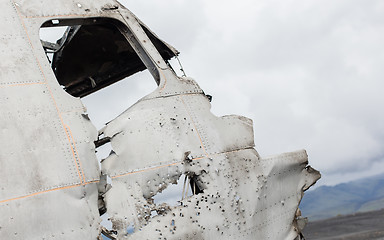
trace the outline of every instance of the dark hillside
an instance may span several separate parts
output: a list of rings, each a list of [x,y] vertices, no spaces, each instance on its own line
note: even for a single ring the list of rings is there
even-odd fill
[[[358,212],[362,212],[378,210],[384,208],[384,173],[376,176],[341,184],[332,187],[326,186],[322,186],[312,191],[309,191],[305,194],[300,207],[302,211],[302,215],[308,217],[310,221],[328,218],[343,215],[352,214]]]

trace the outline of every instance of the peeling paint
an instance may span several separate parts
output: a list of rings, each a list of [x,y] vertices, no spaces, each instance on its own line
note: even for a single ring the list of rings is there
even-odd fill
[[[111,137],[112,147],[116,153],[110,156],[103,162],[102,169],[112,177],[114,186],[106,195],[105,199],[108,211],[120,238],[161,238],[174,239],[183,238],[204,239],[229,238],[242,239],[270,239],[294,239],[302,228],[302,221],[294,221],[300,199],[304,191],[319,178],[319,173],[307,166],[307,156],[305,151],[284,154],[265,159],[260,157],[254,148],[252,126],[251,120],[237,116],[227,116],[219,118],[211,114],[209,100],[202,94],[175,94],[169,97],[144,98],[106,126],[104,134]],[[203,189],[203,193],[182,200],[180,206],[170,207],[164,215],[151,218],[150,213],[154,208],[152,197],[163,190],[163,188],[182,174],[194,174],[199,189]],[[133,234],[126,235],[126,229],[131,222],[135,222],[136,230]],[[173,84],[177,85],[179,80],[174,77]],[[130,206],[122,210],[121,206]],[[152,151],[145,151],[148,147]]]

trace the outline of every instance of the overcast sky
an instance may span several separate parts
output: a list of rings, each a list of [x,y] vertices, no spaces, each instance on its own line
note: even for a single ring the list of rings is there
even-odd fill
[[[239,114],[253,119],[256,148],[262,156],[303,149],[308,150],[310,165],[322,172],[323,177],[318,185],[330,185],[384,172],[384,84],[383,80],[384,72],[384,0],[241,0],[237,1],[217,0],[148,0],[142,1],[124,0],[123,3],[158,35],[181,52],[180,58],[188,76],[194,78],[206,93],[213,96],[212,110],[216,115]],[[132,79],[128,79],[84,99],[91,117],[98,127],[124,110],[140,98],[156,88],[154,81],[148,73],[140,73]]]

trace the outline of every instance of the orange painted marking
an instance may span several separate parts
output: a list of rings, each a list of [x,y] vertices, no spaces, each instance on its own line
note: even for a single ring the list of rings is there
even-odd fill
[[[176,165],[182,163],[182,161],[179,161],[174,163],[158,166],[149,168],[135,171],[130,172],[118,175],[111,177],[112,179],[121,177],[133,174],[139,173],[146,172],[150,171],[167,167]],[[196,158],[192,159],[192,161],[199,160],[206,158],[207,157],[198,157],[200,158]]]
[[[80,159],[79,159],[75,157],[80,155],[77,152],[75,147],[75,150],[72,146],[72,142],[75,143],[75,139],[71,138],[69,132],[68,134],[68,129],[70,132],[70,128],[64,124],[64,122],[62,116],[51,89],[48,84],[47,84],[47,88],[50,94],[51,99],[56,109],[58,116],[60,120],[65,133],[67,136],[68,141],[70,144],[73,155],[73,156],[75,163],[81,182],[85,184],[85,182],[84,173],[82,176],[80,172],[83,172],[83,169],[81,169],[81,164]],[[34,48],[27,29],[23,20],[23,16],[21,15],[17,6],[14,1],[13,3],[16,7],[16,11],[18,15],[20,21],[23,27],[28,39],[30,46],[31,46],[33,55],[40,70],[44,79],[44,83],[47,83],[47,78],[39,61],[37,57],[34,52]],[[78,163],[77,161],[79,161],[79,165]]]
[[[77,153],[77,158],[79,162],[79,166],[82,174],[83,180],[85,183],[85,178],[86,180],[82,166],[81,160],[78,154],[76,143],[73,136],[70,128],[69,127],[68,125],[67,127],[68,129],[72,140],[75,148],[75,152]]]
[[[177,162],[170,164],[154,167],[146,169],[144,169],[136,171],[129,172],[124,174],[118,175],[111,177],[112,179],[121,177],[133,174],[139,173],[146,172],[158,169],[167,167],[179,164],[182,162],[180,161],[178,162]]]
[[[69,189],[86,185],[99,182],[100,181],[91,181],[82,184],[78,184],[64,187],[56,188],[48,190],[42,191],[27,195],[14,198],[4,200],[0,201],[0,204],[3,203],[18,200],[26,198],[31,197],[42,194],[51,192],[56,191],[62,190]]]
[[[204,151],[206,155],[206,156],[210,156],[209,155],[206,150],[205,148],[199,132],[197,129],[195,122],[194,122],[192,117],[186,104],[183,99],[182,95],[180,95],[180,98],[191,120],[198,137],[201,144],[201,146]]]
[[[175,165],[182,163],[182,161],[180,161],[173,163],[159,166],[143,169],[122,174],[110,177],[113,179],[117,178],[122,177],[133,174],[141,173],[150,171],[167,167]],[[215,156],[225,154],[237,152],[242,151],[247,149],[236,149],[238,150],[234,150],[211,154],[211,156]],[[207,156],[203,157],[193,158],[192,161],[200,160],[205,159],[210,156]]]
[[[58,18],[63,17],[61,18],[70,17],[100,17],[99,15],[85,14],[69,14],[65,15],[56,15],[40,16],[23,16],[21,17],[25,19],[42,18]]]
[[[0,85],[0,88],[13,87],[23,86],[38,85],[42,85],[47,83],[43,82],[36,82],[34,83],[28,83],[12,84]]]
[[[84,174],[83,172],[83,176],[80,172],[81,171],[82,173],[82,171],[79,159],[77,156],[77,152],[76,149],[73,148],[72,143],[74,146],[73,140],[70,136],[70,130],[68,126],[66,125],[64,125],[66,134],[68,139],[69,139],[70,143],[70,147],[72,152],[73,158],[75,159],[75,163],[79,177],[82,183],[85,181]],[[77,162],[78,160],[79,162],[79,163]]]
[[[164,83],[161,89],[159,90],[160,92],[164,90],[166,86],[167,82],[167,78],[166,77],[161,70],[160,73],[162,76],[164,80]]]

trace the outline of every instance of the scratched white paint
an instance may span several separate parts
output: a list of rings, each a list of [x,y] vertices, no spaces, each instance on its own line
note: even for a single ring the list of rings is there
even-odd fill
[[[211,113],[209,101],[193,78],[178,78],[167,65],[142,29],[142,23],[130,12],[113,0],[63,0],[47,1],[19,0],[0,2],[2,36],[0,38],[0,112],[0,141],[2,148],[0,152],[0,239],[97,239],[101,232],[99,210],[103,203],[98,201],[99,193],[103,197],[118,238],[151,239],[155,238],[184,239],[295,239],[302,228],[302,222],[296,220],[299,203],[304,190],[308,189],[320,176],[318,172],[307,166],[307,154],[303,150],[262,159],[254,148],[252,120],[239,116],[216,117]],[[160,74],[159,88],[143,98],[107,125],[101,132],[111,138],[113,152],[102,164],[101,171],[96,157],[94,142],[99,134],[86,116],[84,107],[80,100],[67,94],[58,83],[40,43],[39,28],[44,22],[53,20],[57,23],[74,18],[79,19],[102,17],[114,19],[126,25],[135,38],[127,38],[151,72]],[[178,180],[182,174],[194,177],[196,185],[202,192],[186,198],[177,206],[154,203],[152,198]],[[106,177],[100,178],[101,174],[107,174],[111,180],[111,185],[106,185]]]

